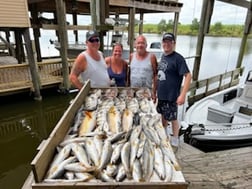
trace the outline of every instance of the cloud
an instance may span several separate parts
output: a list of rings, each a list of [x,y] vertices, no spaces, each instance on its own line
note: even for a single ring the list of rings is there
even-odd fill
[[[217,22],[220,22],[224,24],[244,24],[247,12],[248,11],[244,8],[226,3],[218,1],[215,1],[215,3],[212,17],[211,24],[213,24]],[[183,3],[179,17],[179,22],[183,24],[191,24],[193,19],[196,18],[200,21],[201,11],[203,0],[179,0],[179,2]],[[156,14],[144,14],[144,23],[151,23],[155,24],[159,23],[161,19],[165,19],[167,21],[171,19],[173,20],[174,18],[174,14],[172,13],[160,13]]]

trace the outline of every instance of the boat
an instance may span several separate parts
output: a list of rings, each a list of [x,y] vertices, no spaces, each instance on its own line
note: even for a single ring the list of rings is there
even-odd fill
[[[122,58],[126,60],[128,60],[130,55],[130,49],[126,42],[127,42],[127,38],[125,41],[125,37],[121,34],[113,34],[112,37],[110,44],[111,45],[104,45],[104,49],[103,53],[105,57],[113,55],[112,54],[112,48],[114,43],[119,42],[122,44],[123,44],[123,51]],[[76,58],[78,55],[80,53],[85,50],[86,50],[86,45],[85,43],[75,42],[73,43],[69,43],[68,46],[67,51],[69,59],[70,58]],[[161,42],[158,41],[156,42],[149,43],[151,44],[147,46],[147,51],[152,53],[156,55],[158,61],[160,59],[163,51],[162,49]],[[50,40],[50,43],[55,45],[54,46],[59,52],[61,47],[59,42],[57,41]]]
[[[240,84],[208,96],[196,102],[191,106],[188,109],[185,113],[184,119],[181,123],[181,130],[184,135],[184,141],[204,151],[213,151],[248,146],[252,144],[252,69],[248,74],[244,84]]]

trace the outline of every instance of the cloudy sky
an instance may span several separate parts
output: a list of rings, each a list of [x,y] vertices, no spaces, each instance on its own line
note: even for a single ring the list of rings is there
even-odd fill
[[[241,7],[236,6],[228,4],[223,2],[217,1],[215,1],[214,12],[213,10],[212,20],[212,24],[217,23],[215,22],[220,22],[224,24],[244,24],[247,12],[247,10]],[[203,1],[204,0],[179,0],[179,2],[183,3],[183,6],[181,10],[179,18],[179,22],[183,24],[191,24],[193,19],[196,18],[200,21],[201,9]],[[158,14],[158,18],[156,13],[154,16],[153,14],[145,14],[144,17],[144,23],[152,23],[156,24],[162,19],[168,20],[173,19],[173,14],[166,13],[165,13]]]

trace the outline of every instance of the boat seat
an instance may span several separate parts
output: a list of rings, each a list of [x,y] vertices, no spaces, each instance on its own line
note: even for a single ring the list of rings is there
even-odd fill
[[[239,112],[236,112],[234,115],[233,119],[233,123],[251,123],[252,121],[252,116],[247,115]]]
[[[220,105],[212,105],[208,107],[208,111],[207,120],[218,123],[231,123],[235,112],[234,110]]]

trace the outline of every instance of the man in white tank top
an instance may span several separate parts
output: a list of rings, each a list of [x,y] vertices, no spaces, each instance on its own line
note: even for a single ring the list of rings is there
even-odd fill
[[[136,52],[132,53],[130,56],[130,75],[129,86],[134,87],[148,87],[146,88],[152,89],[152,98],[155,103],[156,100],[156,92],[157,86],[156,88],[157,80],[157,60],[155,55],[151,53],[146,51],[147,46],[147,42],[145,37],[143,35],[139,35],[136,39],[135,44]]]
[[[100,46],[100,42],[99,35],[96,31],[88,31],[86,34],[86,43],[87,49],[78,55],[75,61],[69,77],[71,82],[74,86],[80,90],[82,88],[83,84],[82,82],[86,81],[86,80],[90,79],[91,87],[97,88],[102,87],[109,87],[110,85],[110,80],[107,72],[107,68],[102,52],[99,51]],[[82,81],[78,80],[80,75]]]

